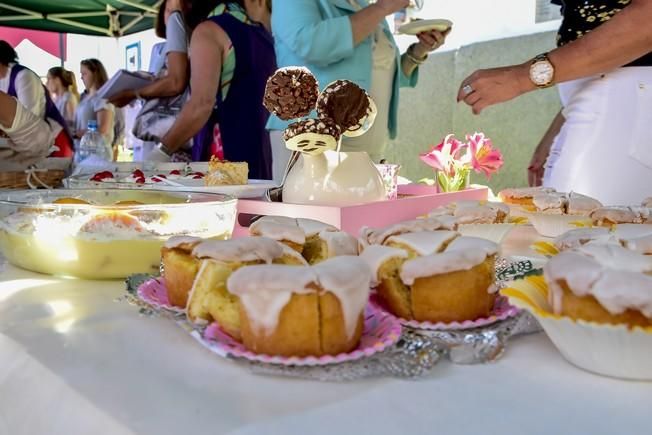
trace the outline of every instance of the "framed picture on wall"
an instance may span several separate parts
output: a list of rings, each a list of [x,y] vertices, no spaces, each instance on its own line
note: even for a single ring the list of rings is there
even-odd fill
[[[139,71],[141,68],[141,46],[140,42],[137,42],[126,46],[125,51],[125,69],[128,71]]]

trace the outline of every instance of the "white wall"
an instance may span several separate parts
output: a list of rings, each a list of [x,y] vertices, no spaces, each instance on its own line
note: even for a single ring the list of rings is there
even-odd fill
[[[560,24],[559,20],[542,23],[535,23],[536,11],[536,0],[425,0],[423,9],[415,13],[415,17],[423,19],[445,18],[450,20],[455,24],[443,50],[452,50],[464,45],[485,41],[543,32],[557,29]],[[399,46],[404,49],[414,41],[414,37],[399,35],[397,39]]]
[[[154,30],[149,30],[120,38],[98,37],[83,35],[66,34],[67,42],[67,57],[64,67],[75,72],[80,90],[84,89],[79,74],[80,61],[87,58],[97,58],[103,63],[110,78],[119,69],[125,68],[125,48],[129,45],[136,42],[141,42],[141,69],[148,69],[152,45],[162,40],[155,36]],[[33,70],[43,78],[45,77],[49,68],[60,65],[60,60],[37,47],[28,40],[24,40],[16,47],[21,63]]]

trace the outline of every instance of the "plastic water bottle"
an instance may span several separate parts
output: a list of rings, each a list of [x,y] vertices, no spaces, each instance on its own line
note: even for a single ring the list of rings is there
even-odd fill
[[[98,130],[97,124],[97,120],[89,120],[87,126],[87,130],[81,139],[78,147],[75,153],[75,164],[78,165],[88,159],[93,162],[103,161],[108,162],[112,161],[112,154],[103,137]]]

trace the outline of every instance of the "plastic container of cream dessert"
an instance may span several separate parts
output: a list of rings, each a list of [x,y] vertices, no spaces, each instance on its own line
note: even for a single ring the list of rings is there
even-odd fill
[[[231,237],[236,217],[236,199],[215,193],[177,192],[149,190],[72,190],[43,190],[7,191],[0,194],[0,249],[9,262],[21,268],[42,273],[91,279],[113,279],[124,278],[135,273],[158,273],[161,247],[169,237],[176,235],[190,235],[206,238],[225,239]]]

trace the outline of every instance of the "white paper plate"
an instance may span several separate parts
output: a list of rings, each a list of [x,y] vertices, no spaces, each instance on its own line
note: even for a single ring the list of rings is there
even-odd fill
[[[501,294],[508,297],[510,303],[533,314],[564,358],[574,365],[585,370],[602,375],[629,380],[652,381],[652,332],[638,328],[631,329],[626,325],[599,324],[580,320],[575,321],[567,317],[550,315],[551,309],[547,299],[547,288],[541,277],[512,281],[509,288],[501,290]]]
[[[445,19],[432,19],[428,20],[416,20],[406,24],[402,25],[398,30],[399,33],[411,35],[416,35],[419,33],[434,30],[438,31],[443,32],[451,28],[453,24],[452,21]]]

